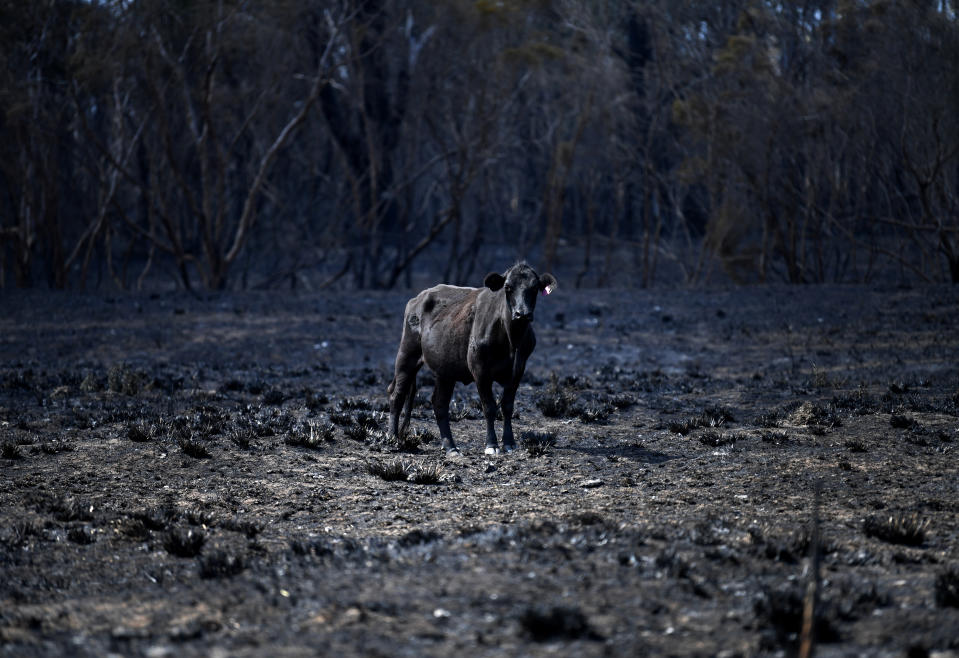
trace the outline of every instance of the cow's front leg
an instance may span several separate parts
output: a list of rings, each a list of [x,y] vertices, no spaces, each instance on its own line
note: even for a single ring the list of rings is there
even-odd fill
[[[490,455],[498,454],[499,450],[497,439],[494,426],[497,408],[496,402],[492,390],[492,379],[484,377],[477,380],[477,388],[480,396],[487,425],[485,454]]]
[[[521,380],[525,371],[526,355],[521,350],[515,350],[512,355],[513,364],[511,381],[504,388],[501,403],[501,407],[504,419],[503,438],[503,448],[505,452],[513,452],[516,448],[512,427],[512,420],[515,397]]]
[[[455,382],[454,381],[437,378],[432,396],[432,405],[434,410],[434,414],[441,436],[443,447],[449,455],[459,454],[458,450],[453,440],[450,427],[449,418],[449,406]]]
[[[500,406],[502,410],[504,420],[502,437],[503,439],[503,451],[508,453],[513,452],[516,448],[512,427],[512,418],[513,414],[515,397],[518,387],[512,384],[504,388]]]

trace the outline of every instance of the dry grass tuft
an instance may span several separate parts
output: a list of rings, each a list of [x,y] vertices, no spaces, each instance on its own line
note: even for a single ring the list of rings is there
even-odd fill
[[[868,517],[864,522],[863,528],[866,535],[891,543],[910,546],[919,546],[924,542],[929,524],[928,520],[923,519],[916,513],[896,513],[886,516]]]

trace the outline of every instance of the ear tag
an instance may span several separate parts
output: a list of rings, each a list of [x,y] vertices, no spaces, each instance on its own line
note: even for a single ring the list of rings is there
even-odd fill
[[[546,295],[552,294],[551,293],[553,289],[552,286],[548,285],[543,289],[543,294]]]

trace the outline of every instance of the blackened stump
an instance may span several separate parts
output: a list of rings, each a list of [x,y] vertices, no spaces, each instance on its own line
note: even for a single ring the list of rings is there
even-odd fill
[[[518,263],[503,274],[493,273],[486,275],[483,288],[438,285],[423,291],[407,303],[401,341],[395,363],[395,374],[389,388],[391,418],[390,431],[394,438],[405,435],[408,429],[416,388],[416,374],[424,363],[435,375],[432,404],[444,447],[450,454],[458,451],[449,426],[449,404],[455,384],[475,382],[481,399],[487,426],[485,454],[497,454],[499,450],[494,424],[497,409],[492,390],[493,381],[502,384],[503,392],[500,404],[503,415],[503,449],[509,453],[516,448],[511,424],[515,395],[529,357],[535,346],[535,335],[531,325],[538,294],[551,292],[558,284],[551,274],[538,275],[527,263]]]

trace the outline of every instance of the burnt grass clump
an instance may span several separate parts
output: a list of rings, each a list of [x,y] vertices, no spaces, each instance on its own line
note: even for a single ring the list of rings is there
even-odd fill
[[[48,509],[56,520],[62,522],[85,521],[91,521],[94,519],[93,512],[95,507],[87,501],[70,497],[63,497],[53,501],[48,505]]]
[[[149,530],[158,531],[164,530],[179,517],[175,509],[165,506],[153,506],[137,511],[132,514],[132,518],[142,524],[143,527]]]
[[[0,446],[0,458],[11,460],[20,459],[23,455],[22,449],[16,444],[12,442],[6,441]]]
[[[445,472],[442,465],[435,462],[431,462],[415,468],[407,479],[414,484],[427,485],[441,484]]]
[[[910,546],[921,546],[926,538],[926,531],[929,526],[929,522],[921,517],[918,513],[894,513],[889,515],[875,516],[870,516],[863,522],[863,529],[866,535],[889,543]]]
[[[246,567],[246,561],[242,555],[231,553],[221,549],[215,549],[203,555],[199,558],[199,572],[202,579],[209,579],[230,578],[242,572]]]
[[[735,421],[733,414],[725,407],[717,406],[712,407],[707,407],[700,413],[694,416],[679,420],[670,421],[667,425],[667,429],[671,432],[685,436],[694,430],[701,428],[718,428]]]
[[[88,525],[83,525],[68,529],[67,536],[68,540],[74,543],[82,545],[88,545],[96,542],[96,533],[94,529]]]
[[[959,567],[954,566],[945,569],[937,575],[935,583],[935,599],[938,606],[944,608],[959,608]]]
[[[544,390],[538,393],[535,398],[535,403],[544,416],[551,418],[564,418],[577,415],[579,411],[576,407],[577,395],[568,387],[569,382],[560,382],[558,375],[554,372]]]
[[[803,622],[804,592],[800,587],[788,586],[783,588],[768,588],[755,602],[754,608],[759,626],[773,632],[773,638],[769,638],[767,648],[772,649],[782,645],[797,645]],[[839,631],[835,624],[835,618],[821,613],[816,615],[814,627],[816,642],[834,643],[840,640]]]
[[[727,432],[721,433],[713,430],[709,430],[702,433],[699,437],[699,442],[710,447],[719,447],[733,445],[740,438],[736,434]]]
[[[367,463],[366,469],[369,474],[389,482],[398,481],[407,481],[414,468],[413,463],[400,459],[392,459],[385,461],[371,461]]]
[[[519,616],[519,623],[523,630],[533,641],[542,642],[557,640],[571,640],[582,639],[598,641],[604,640],[602,636],[592,628],[583,612],[577,608],[561,606],[535,607],[528,608]]]
[[[332,423],[321,426],[314,422],[310,422],[305,425],[300,424],[295,426],[288,431],[285,441],[289,446],[300,447],[310,449],[318,449],[334,440],[335,432],[335,427]]]
[[[163,539],[163,545],[166,551],[172,555],[183,558],[195,557],[200,554],[206,540],[206,533],[201,529],[186,527],[172,527],[165,535]]]
[[[135,442],[147,442],[151,440],[155,432],[155,428],[151,427],[146,421],[139,421],[129,427],[127,433],[127,438]]]
[[[523,431],[520,436],[519,443],[527,452],[530,457],[539,457],[547,455],[556,444],[556,436],[553,432],[545,431]]]
[[[236,517],[224,519],[217,527],[242,534],[249,539],[253,539],[261,533],[263,529],[263,525],[254,521],[247,520]]]
[[[177,441],[177,443],[183,453],[195,459],[204,459],[212,457],[212,453],[208,442],[188,436],[190,437],[180,437]]]

